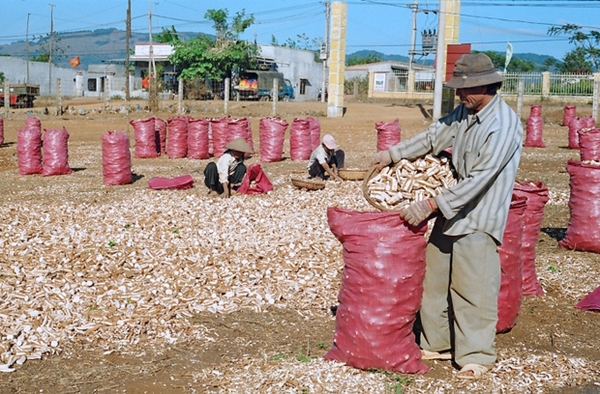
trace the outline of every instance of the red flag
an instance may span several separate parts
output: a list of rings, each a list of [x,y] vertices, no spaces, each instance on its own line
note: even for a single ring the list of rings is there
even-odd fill
[[[68,60],[72,68],[76,67],[80,65],[80,58],[81,57],[77,56],[72,59]]]

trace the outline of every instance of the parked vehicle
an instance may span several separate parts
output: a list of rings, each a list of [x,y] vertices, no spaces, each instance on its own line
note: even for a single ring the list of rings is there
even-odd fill
[[[15,108],[33,108],[34,104],[34,100],[40,95],[40,89],[39,85],[15,84],[9,84],[9,93],[10,107]],[[4,105],[4,85],[0,85],[0,106]]]
[[[278,82],[278,100],[287,101],[294,99],[294,90],[290,80],[285,79],[283,73],[272,71],[249,70],[239,74],[239,81],[233,88],[239,95],[241,99],[267,101],[272,100],[273,81],[276,79]]]

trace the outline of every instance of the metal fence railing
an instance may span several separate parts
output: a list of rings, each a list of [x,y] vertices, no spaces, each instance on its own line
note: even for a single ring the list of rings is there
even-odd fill
[[[590,97],[594,96],[595,74],[555,74],[547,72],[532,72],[530,73],[504,73],[504,82],[500,93],[507,96],[518,95],[520,82],[522,83],[523,95],[528,96],[551,97]],[[435,74],[416,71],[412,79],[408,70],[394,70],[385,74],[385,85],[381,91],[393,93],[398,92],[433,92],[435,85]],[[414,77],[414,86],[410,87],[409,83]]]
[[[535,95],[542,96],[543,83],[542,72],[537,73],[504,73],[504,81],[502,87],[501,92],[508,95],[513,94],[518,94],[518,84],[521,79],[523,82],[524,95]]]
[[[590,74],[550,74],[550,84],[549,95],[560,96],[590,96],[593,94],[594,84],[594,77]]]

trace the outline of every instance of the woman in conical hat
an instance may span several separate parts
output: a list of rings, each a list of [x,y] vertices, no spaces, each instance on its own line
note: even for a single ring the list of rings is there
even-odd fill
[[[204,171],[204,182],[209,190],[209,194],[214,191],[224,198],[230,197],[231,193],[231,189],[235,190],[239,186],[243,179],[247,169],[244,163],[244,156],[248,153],[254,153],[252,149],[241,136],[229,142],[226,146],[226,150],[222,156],[218,159],[217,163],[213,162],[208,163]]]

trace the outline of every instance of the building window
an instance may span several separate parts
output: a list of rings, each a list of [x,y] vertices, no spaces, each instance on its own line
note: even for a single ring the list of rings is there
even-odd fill
[[[301,95],[305,95],[306,93],[306,87],[308,83],[308,80],[306,79],[301,78],[300,81],[300,89],[299,94]]]
[[[88,91],[93,92],[97,91],[97,80],[94,78],[90,78],[89,80],[88,78],[87,85]]]

